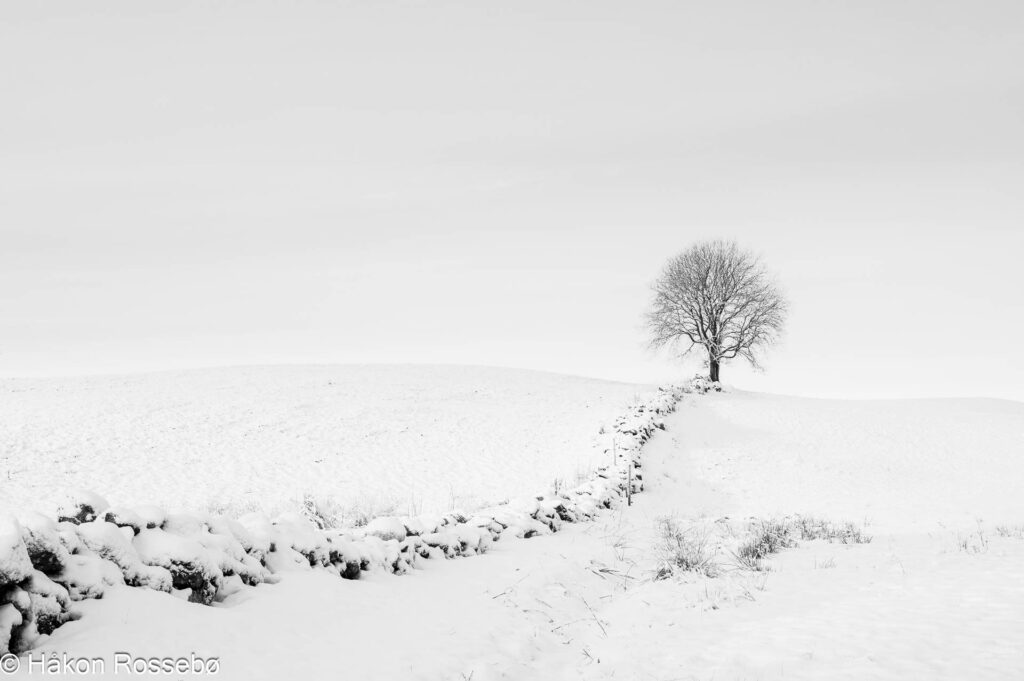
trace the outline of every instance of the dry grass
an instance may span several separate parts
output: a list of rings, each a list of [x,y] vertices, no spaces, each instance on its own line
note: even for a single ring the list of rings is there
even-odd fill
[[[378,500],[363,499],[347,504],[342,504],[330,497],[316,497],[306,493],[301,500],[301,513],[320,529],[331,529],[349,527],[363,527],[376,517],[396,515],[397,504]]]
[[[710,531],[702,526],[681,527],[673,518],[661,518],[659,522],[661,543],[659,547],[659,565],[655,575],[655,579],[665,579],[680,573],[693,573],[711,577],[717,576],[720,572],[720,567],[716,561],[716,553],[710,544]]]
[[[987,552],[989,547],[989,541],[985,534],[982,521],[978,520],[976,530],[968,533],[956,532],[956,547],[961,551],[970,554],[977,554]]]
[[[852,522],[835,523],[805,516],[782,519],[755,520],[742,527],[725,521],[683,527],[674,519],[664,518],[659,521],[660,542],[659,547],[659,561],[655,579],[663,579],[681,573],[694,573],[713,578],[734,570],[762,573],[770,571],[769,557],[784,550],[798,546],[798,541],[822,540],[847,544],[863,544],[871,542],[873,538]],[[815,569],[834,568],[836,563],[832,559],[815,563]],[[729,556],[724,562],[720,561],[719,551],[725,551]]]
[[[762,561],[770,555],[777,553],[785,548],[791,548],[797,544],[792,537],[793,529],[790,525],[784,522],[772,520],[763,520],[752,524],[748,538],[739,545],[732,555],[737,565],[742,568],[754,571],[765,571],[770,568]]]
[[[858,526],[851,522],[834,523],[824,520],[807,516],[798,516],[786,522],[794,532],[797,539],[802,541],[825,540],[831,543],[837,542],[845,544],[861,544],[870,543],[873,537],[865,533],[863,528]]]
[[[1024,539],[1024,525],[1015,525],[1011,526],[1003,525],[999,525],[995,527],[995,532],[1002,538]]]
[[[211,502],[206,505],[206,510],[213,514],[226,516],[232,518],[238,518],[249,513],[260,512],[265,511],[257,500],[252,499],[242,501],[224,502],[215,501]]]

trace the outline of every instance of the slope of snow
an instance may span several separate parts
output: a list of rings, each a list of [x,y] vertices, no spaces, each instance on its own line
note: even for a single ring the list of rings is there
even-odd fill
[[[645,447],[646,492],[627,516],[625,533],[636,548],[621,564],[649,567],[656,518],[668,516],[699,527],[701,518],[763,518],[798,513],[865,524],[872,543],[859,545],[811,541],[773,556],[767,574],[732,571],[728,554],[724,576],[649,583],[622,593],[603,612],[606,633],[590,631],[578,644],[601,663],[580,665],[582,679],[638,678],[751,679],[918,679],[943,680],[1024,678],[1024,506],[1019,497],[1024,468],[1024,404],[991,400],[840,401],[803,399],[737,392],[686,400],[668,421],[669,432]],[[1000,536],[999,526],[1017,529],[1011,536]]]
[[[0,382],[0,511],[46,506],[59,486],[93,489],[117,506],[151,504],[177,509],[244,511],[258,508],[269,513],[296,508],[304,494],[343,509],[416,514],[472,508],[546,490],[556,479],[569,486],[596,466],[593,440],[599,428],[648,387],[520,370],[449,366],[271,366],[70,379],[7,379]]]
[[[141,656],[218,656],[222,679],[269,679],[351,675],[369,679],[746,679],[1024,679],[1024,535],[1000,537],[995,525],[1024,523],[1024,507],[1016,500],[1024,468],[1021,452],[1024,405],[980,400],[873,402],[824,401],[732,393],[688,398],[644,450],[644,493],[589,522],[528,541],[498,542],[488,554],[468,560],[433,563],[400,579],[377,575],[353,583],[313,573],[287,573],[278,584],[260,586],[229,598],[223,607],[205,608],[153,592],[125,589],[81,606],[86,616],[61,628],[34,653],[96,656],[110,661],[117,650]],[[728,517],[739,527],[746,516],[764,516],[804,511],[834,520],[869,521],[870,544],[849,545],[810,541],[770,558],[771,572],[751,573],[730,569],[714,580],[690,574],[664,581],[651,580],[658,553],[657,519],[669,515],[685,525]]]
[[[892,530],[935,530],[943,526],[972,526],[977,519],[994,522],[1021,522],[1024,506],[1013,482],[1024,476],[1024,404],[1010,401],[978,399],[953,399],[854,401],[797,398],[731,391],[681,405],[689,414],[675,434],[680,446],[671,455],[690,457],[693,467],[690,477],[718,489],[729,500],[725,507],[735,514],[765,516],[797,513],[824,514]]]

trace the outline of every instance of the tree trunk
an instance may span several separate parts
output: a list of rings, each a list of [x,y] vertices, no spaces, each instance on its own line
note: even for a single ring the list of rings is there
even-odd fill
[[[710,366],[709,377],[712,382],[719,382],[719,376],[720,364],[718,360],[710,360]]]

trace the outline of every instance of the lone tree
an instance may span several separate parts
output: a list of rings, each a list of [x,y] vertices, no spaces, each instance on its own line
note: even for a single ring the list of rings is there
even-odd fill
[[[700,346],[706,352],[710,380],[719,381],[721,362],[743,356],[754,366],[758,367],[758,352],[777,340],[783,328],[787,307],[786,301],[757,256],[739,248],[735,242],[709,241],[696,244],[670,260],[653,286],[654,300],[647,318],[653,347],[681,347],[683,355]]]

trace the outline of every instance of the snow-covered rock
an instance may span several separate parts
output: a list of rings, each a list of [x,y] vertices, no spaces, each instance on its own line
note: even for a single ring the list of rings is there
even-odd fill
[[[237,522],[243,528],[249,545],[246,550],[251,554],[261,559],[276,548],[278,530],[267,516],[261,513],[252,512],[239,517]]]
[[[304,556],[310,565],[324,567],[330,564],[330,550],[324,534],[299,513],[285,513],[274,520],[274,527],[278,536],[278,550],[289,548]]]
[[[67,489],[63,494],[57,505],[57,520],[76,523],[87,522],[94,520],[109,508],[109,503],[102,497],[92,491],[81,489]]]
[[[0,515],[0,588],[20,582],[28,577],[33,569],[26,546],[22,538],[22,529],[17,519],[13,515]]]
[[[147,528],[148,524],[136,510],[124,508],[113,508],[107,510],[102,517],[106,522],[112,523],[120,527],[126,527],[132,530],[133,534],[137,534],[143,529]],[[158,524],[152,526],[155,528]]]
[[[716,381],[712,381],[708,378],[702,375],[697,375],[687,383],[687,387],[691,392],[699,394],[705,394],[709,392],[721,392],[722,388],[720,383]]]
[[[11,621],[20,620],[18,625],[4,632],[0,622],[0,653],[5,652],[4,647],[11,651],[20,652],[29,648],[39,636],[49,634],[62,624],[73,618],[68,609],[70,598],[67,590],[56,584],[41,572],[35,571],[18,586],[0,590],[0,608],[11,605],[18,613],[19,617],[12,617]]]
[[[23,620],[21,613],[12,603],[0,604],[0,655],[6,654],[12,650],[11,641],[15,634],[17,629],[21,627]]]
[[[348,535],[339,531],[328,531],[325,535],[328,541],[331,562],[339,571],[340,576],[346,579],[357,579],[362,571],[370,569],[370,558],[369,553],[365,546]]]
[[[84,545],[92,552],[100,558],[111,562],[121,570],[125,583],[131,586],[139,586],[161,591],[170,592],[172,587],[172,575],[165,566],[144,564],[136,552],[132,542],[134,535],[133,528],[122,528],[112,523],[99,520],[78,525],[78,533]]]
[[[63,567],[60,573],[54,576],[53,580],[67,589],[71,600],[77,601],[95,598],[101,598],[109,588],[125,584],[123,573],[117,565],[94,554],[87,554],[79,553],[69,556],[68,561]]]
[[[61,540],[57,523],[53,520],[40,513],[28,512],[21,516],[20,521],[22,532],[22,537],[29,555],[30,561],[35,568],[49,575],[58,574],[70,561],[70,553]]]
[[[161,528],[167,517],[167,513],[163,508],[153,505],[141,505],[133,508],[134,513],[138,516],[141,522],[144,523],[144,528],[152,529]]]
[[[208,604],[213,601],[219,584],[223,578],[223,574],[200,542],[193,538],[172,534],[161,529],[148,529],[141,532],[133,541],[134,547],[143,564],[164,568],[170,572],[174,590],[188,591],[188,599],[193,602]]]

